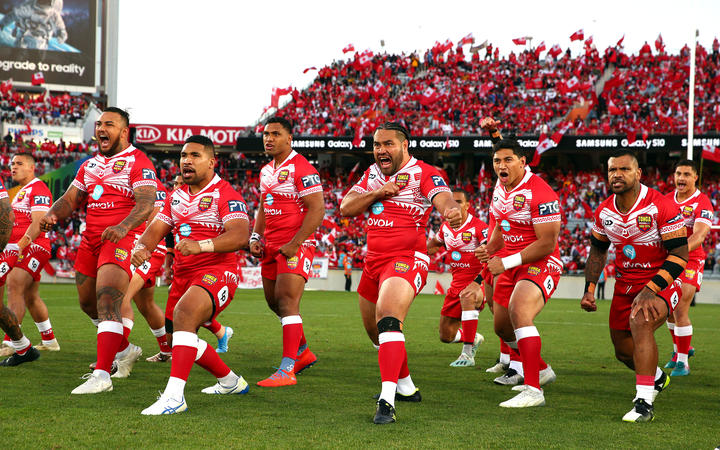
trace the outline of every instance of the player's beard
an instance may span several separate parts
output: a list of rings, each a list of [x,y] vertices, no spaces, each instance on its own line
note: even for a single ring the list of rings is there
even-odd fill
[[[610,188],[614,195],[620,195],[632,190],[636,183],[634,179],[632,183],[630,183],[626,181],[626,180],[622,182],[624,183],[621,187],[617,188],[614,187],[613,183],[610,184]]]
[[[106,157],[110,157],[120,152],[120,136],[116,136],[115,140],[110,140],[110,146],[106,152],[102,150],[102,145],[98,146],[99,151],[102,155]],[[102,142],[99,140],[98,138],[98,142]]]
[[[386,176],[391,176],[395,174],[401,167],[402,162],[403,158],[403,154],[399,153],[398,155],[394,155],[390,154],[389,157],[391,160],[389,167],[383,168],[380,161],[378,157],[375,157],[375,161],[382,174]]]

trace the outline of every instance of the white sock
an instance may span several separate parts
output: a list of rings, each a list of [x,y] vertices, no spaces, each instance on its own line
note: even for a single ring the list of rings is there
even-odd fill
[[[462,352],[469,356],[472,354],[472,350],[473,344],[463,344],[463,347]]]
[[[24,335],[23,335],[20,340],[14,341],[16,340],[10,341],[12,342],[12,346],[16,352],[17,352],[26,348],[31,345],[31,343],[28,338]]]
[[[401,394],[407,396],[412,395],[417,389],[412,380],[409,374],[407,377],[399,379],[397,385],[396,391]]]
[[[636,385],[636,399],[639,398],[643,399],[648,405],[652,405],[654,394],[654,386],[650,385]]]
[[[388,381],[381,382],[381,388],[380,399],[386,400],[388,403],[394,407],[395,401],[395,395],[397,388],[397,383],[392,382]]]
[[[237,375],[231,370],[227,375],[223,377],[217,378],[219,384],[226,387],[230,387],[235,385],[239,379],[239,376]]]
[[[166,333],[165,327],[163,326],[157,329],[151,329],[152,334],[157,338],[157,337],[161,337],[165,335]]]
[[[184,398],[184,388],[186,384],[186,381],[176,377],[170,377],[163,393],[164,396],[169,397],[175,400],[180,401]]]
[[[462,333],[460,329],[459,328],[455,336],[451,343],[457,343],[461,341]]]
[[[523,366],[521,361],[511,360],[509,364],[509,369],[514,369],[519,375],[524,376]]]
[[[506,365],[510,363],[510,354],[504,353],[500,353],[499,360],[500,363]]]
[[[656,381],[660,379],[663,375],[664,373],[659,366],[655,368],[657,369],[656,370],[655,379]]]
[[[35,322],[35,324],[39,332],[42,333],[47,331],[51,329],[52,327],[49,319],[45,320],[47,321],[39,322]]]
[[[96,328],[97,328],[99,324],[102,321],[99,318],[97,319],[91,319],[92,322]]]

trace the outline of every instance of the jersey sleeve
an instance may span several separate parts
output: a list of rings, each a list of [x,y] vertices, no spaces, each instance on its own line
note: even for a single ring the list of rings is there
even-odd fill
[[[0,178],[0,200],[3,199],[9,198],[9,196],[5,188],[4,184]]]
[[[370,168],[368,168],[363,174],[361,178],[350,190],[359,194],[364,194],[369,191],[368,186]]]
[[[37,182],[33,188],[30,200],[30,208],[31,212],[47,212],[50,208],[52,201],[51,194],[49,190],[45,185]]]
[[[712,227],[712,222],[714,213],[712,205],[710,201],[707,196],[701,194],[701,199],[695,211],[695,223],[702,223]]]
[[[298,196],[301,198],[308,195],[323,191],[322,189],[322,185],[318,171],[308,163],[304,163],[304,164],[296,166],[295,181],[295,185],[298,192]]]
[[[84,182],[85,176],[85,163],[83,163],[79,169],[76,175],[71,184],[71,185],[75,187],[79,190],[83,192],[88,192],[87,187]]]
[[[594,220],[592,227],[592,231],[601,236],[608,237],[604,227],[601,219],[600,214],[604,206],[605,205],[601,203],[599,207],[595,211],[593,215]]]
[[[658,232],[665,239],[664,235],[670,235],[670,237],[678,237],[674,235],[680,230],[684,230],[685,226],[683,216],[674,203],[674,202],[663,196],[658,196],[656,203],[658,209],[657,222]]]
[[[156,220],[159,220],[171,227],[175,226],[172,217],[171,205],[173,194],[166,196],[164,204],[162,208],[155,217]]]
[[[445,181],[437,169],[428,165],[424,165],[422,171],[422,176],[420,186],[421,193],[427,198],[432,201],[432,198],[439,193],[444,192],[451,192]]]
[[[558,198],[554,191],[552,191],[550,187],[543,183],[544,184],[541,189],[537,189],[533,194],[531,205],[531,216],[533,225],[554,222],[561,222],[561,218],[560,207]],[[538,182],[535,186],[540,187]]]
[[[167,191],[163,185],[157,179],[156,188],[156,197],[154,205],[154,208],[162,208],[165,204],[167,196]]]
[[[157,188],[157,178],[155,170],[150,161],[144,154],[137,152],[141,154],[136,156],[135,162],[130,173],[130,183],[133,190],[143,186],[152,186]]]
[[[481,244],[482,243],[486,242],[489,237],[489,229],[487,224],[481,220],[477,218],[474,219],[474,224],[476,232],[476,235]]]
[[[444,232],[447,226],[447,222],[443,222],[440,227],[438,231],[434,236],[439,242],[444,244]]]
[[[249,222],[249,219],[247,207],[241,195],[235,191],[232,187],[227,186],[221,193],[218,206],[220,218],[223,224],[224,224],[231,220],[244,220]]]

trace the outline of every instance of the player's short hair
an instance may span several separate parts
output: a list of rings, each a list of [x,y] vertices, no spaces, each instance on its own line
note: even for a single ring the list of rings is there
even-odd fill
[[[36,160],[34,156],[31,153],[27,152],[19,152],[15,154],[14,153],[13,157],[23,157],[31,161],[33,163],[31,164],[36,164]]]
[[[206,136],[202,135],[192,135],[185,140],[185,144],[193,143],[202,145],[207,152],[214,158],[216,157],[214,144],[211,139]]]
[[[292,126],[291,122],[287,119],[283,117],[271,117],[265,122],[265,126],[269,125],[267,124],[275,123],[280,124],[292,137]]]
[[[467,191],[461,188],[457,187],[456,187],[451,190],[452,193],[462,193],[465,199],[465,201],[469,203],[470,201],[470,197]]]
[[[674,165],[674,172],[679,167],[684,166],[691,167],[691,168],[696,175],[698,174],[698,167],[694,160],[684,159],[679,161]]]
[[[502,149],[507,149],[512,150],[513,154],[519,158],[524,157],[528,157],[526,150],[521,147],[517,139],[511,138],[504,138],[497,142],[493,146],[493,154]]]
[[[110,112],[118,114],[122,117],[125,127],[128,127],[130,123],[129,113],[126,111],[122,109],[117,107],[111,106],[112,107],[107,107],[102,111],[105,112]]]
[[[377,127],[376,131],[380,130],[384,130],[395,131],[397,136],[401,143],[406,140],[409,141],[411,135],[409,131],[402,123],[398,122],[386,122]]]
[[[639,162],[637,156],[635,152],[629,149],[622,149],[612,153],[610,157],[611,158],[617,158],[625,156],[629,156],[635,161],[636,165],[640,166],[639,165]]]

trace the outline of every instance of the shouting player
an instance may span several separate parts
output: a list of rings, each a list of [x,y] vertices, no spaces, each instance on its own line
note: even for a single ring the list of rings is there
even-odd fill
[[[342,216],[351,217],[370,212],[366,223],[368,251],[360,282],[357,289],[363,322],[369,337],[379,347],[378,356],[382,385],[373,423],[384,424],[395,422],[395,408],[396,390],[399,400],[420,401],[421,397],[410,376],[402,326],[411,304],[426,282],[429,267],[425,231],[432,206],[436,208],[454,229],[462,226],[462,213],[440,173],[434,168],[410,156],[408,151],[410,134],[401,123],[388,122],[378,127],[374,134],[373,149],[375,161],[343,199],[340,208]]]
[[[188,138],[181,151],[180,164],[184,185],[170,194],[164,206],[135,246],[132,257],[133,264],[139,267],[151,258],[153,250],[171,230],[176,237],[174,277],[167,302],[172,312],[173,335],[171,373],[165,389],[156,402],[142,411],[142,415],[159,415],[179,413],[188,409],[183,392],[193,364],[196,363],[217,377],[217,384],[201,390],[207,394],[243,394],[248,392],[248,385],[244,378],[235,374],[220,358],[214,349],[197,336],[197,329],[220,314],[232,301],[237,285],[235,251],[248,245],[249,224],[246,206],[243,199],[229,184],[214,173],[216,161],[214,146],[211,140],[204,136],[196,135]]]
[[[444,246],[449,253],[452,281],[445,298],[441,313],[439,332],[441,341],[446,343],[463,342],[463,348],[459,357],[449,365],[452,367],[468,367],[476,365],[474,358],[478,347],[484,340],[483,336],[477,332],[479,309],[484,305],[484,293],[482,289],[482,277],[478,278],[483,266],[474,255],[475,249],[487,240],[487,224],[467,212],[470,206],[468,193],[461,189],[454,189],[451,194],[456,203],[460,205],[462,216],[462,225],[457,229],[452,228],[447,222],[443,222],[437,234],[427,244],[427,255],[432,255]]]
[[[681,283],[678,279],[687,264],[688,248],[684,222],[674,203],[657,191],[640,183],[641,172],[635,154],[624,150],[608,160],[608,181],[613,194],[600,204],[596,211],[591,237],[591,248],[585,268],[586,287],[580,306],[587,311],[597,311],[594,292],[600,273],[605,265],[609,245],[614,244],[616,255],[616,279],[609,317],[610,334],[615,350],[615,357],[636,373],[636,394],[633,407],[621,420],[628,422],[648,422],[654,419],[653,403],[658,393],[668,385],[670,379],[658,366],[658,353],[654,335],[655,330],[662,325],[679,301],[681,293]]]
[[[670,376],[684,376],[689,374],[690,370],[687,358],[694,353],[691,343],[693,329],[689,316],[689,308],[695,293],[700,291],[703,275],[706,254],[703,248],[703,243],[712,225],[713,207],[708,197],[697,188],[698,172],[695,162],[690,160],[684,160],[676,163],[674,173],[675,191],[667,195],[679,209],[684,221],[688,238],[689,258],[685,269],[679,278],[682,283],[682,295],[672,314],[668,319],[667,324],[673,339],[674,350],[670,361],[664,367],[673,369]]]
[[[46,184],[35,176],[35,159],[30,153],[18,153],[11,160],[11,174],[13,179],[21,188],[14,197],[12,205],[16,220],[8,247],[2,255],[0,265],[1,276],[0,285],[4,285],[7,278],[8,305],[21,323],[27,307],[41,335],[42,343],[35,347],[39,350],[59,351],[60,347],[54,335],[49,318],[47,307],[38,294],[41,272],[50,259],[50,242],[46,234],[40,231],[39,221],[52,204],[52,196]],[[8,274],[7,268],[12,268]]]
[[[515,139],[503,139],[494,145],[493,164],[498,180],[493,193],[491,213],[494,217],[495,226],[486,246],[480,246],[475,254],[483,261],[487,261],[487,268],[494,275],[493,312],[495,331],[522,360],[525,383],[512,389],[521,391],[518,395],[500,404],[501,407],[518,408],[541,406],[545,404],[544,393],[540,386],[554,381],[556,376],[551,367],[541,359],[541,339],[534,320],[555,291],[562,269],[558,244],[561,220],[558,196],[546,182],[526,169],[526,154]],[[503,258],[495,255],[504,247]]]
[[[129,144],[129,116],[124,110],[110,106],[104,110],[95,124],[95,136],[99,144],[99,153],[83,163],[69,188],[52,206],[40,222],[42,231],[50,231],[54,224],[69,217],[73,211],[87,202],[86,226],[75,262],[76,281],[81,307],[92,319],[99,320],[97,331],[97,361],[94,369],[85,382],[73,390],[72,394],[89,394],[113,390],[110,372],[112,363],[117,354],[118,365],[125,365],[124,374],[141,355],[141,348],[126,342],[131,328],[124,325],[121,310],[122,300],[132,274],[130,258],[134,242],[145,229],[147,217],[151,214],[156,196],[156,175],[152,164],[146,155]]]
[[[279,369],[268,378],[256,384],[265,387],[277,387],[297,384],[296,375],[316,362],[317,358],[309,349],[306,342],[299,305],[312,265],[316,243],[313,237],[325,214],[322,185],[317,170],[302,156],[292,149],[291,124],[284,118],[275,117],[267,120],[263,133],[264,150],[273,159],[262,168],[260,176],[261,196],[253,232],[250,241],[250,251],[253,256],[262,259],[261,272],[265,297],[269,307],[280,319],[282,327],[283,353]]]

